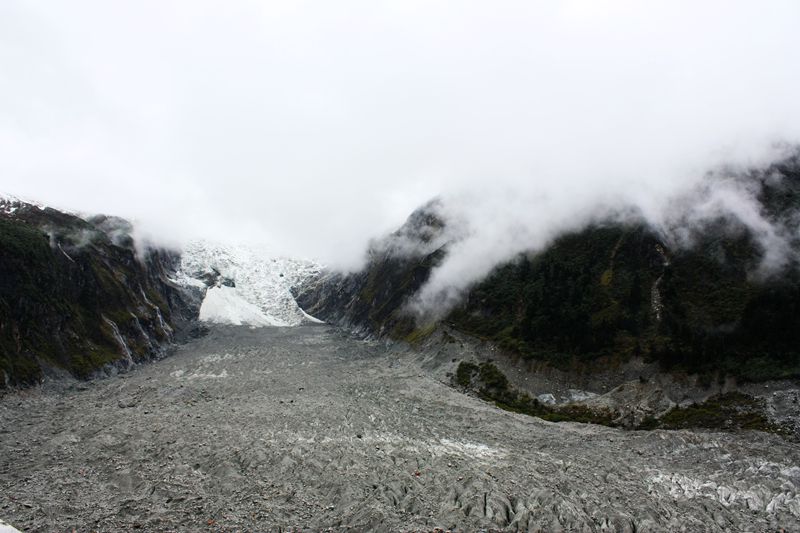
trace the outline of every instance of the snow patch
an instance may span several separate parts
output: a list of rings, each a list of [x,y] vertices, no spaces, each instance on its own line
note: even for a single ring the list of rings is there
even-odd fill
[[[21,533],[20,531],[9,525],[2,520],[0,520],[0,533]]]
[[[14,215],[16,211],[25,209],[36,208],[40,210],[44,210],[47,207],[42,204],[32,201],[26,199],[22,199],[13,195],[2,193],[0,193],[0,214],[10,215],[8,216]]]

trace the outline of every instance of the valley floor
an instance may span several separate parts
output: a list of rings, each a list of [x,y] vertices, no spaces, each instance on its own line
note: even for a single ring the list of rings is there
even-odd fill
[[[430,531],[437,527],[456,530],[591,531],[792,531],[800,529],[800,446],[773,435],[755,432],[732,434],[675,431],[632,432],[590,425],[550,423],[502,410],[446,386],[422,370],[416,354],[352,339],[328,325],[256,329],[214,326],[208,336],[181,347],[174,356],[119,376],[90,383],[56,383],[0,397],[0,517],[23,531],[237,531],[322,530]]]

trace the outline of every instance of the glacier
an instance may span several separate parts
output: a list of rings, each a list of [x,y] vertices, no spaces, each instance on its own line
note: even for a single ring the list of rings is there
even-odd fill
[[[321,271],[322,265],[314,261],[279,256],[266,247],[254,245],[240,244],[229,245],[204,241],[193,241],[184,246],[181,255],[181,264],[174,281],[185,286],[205,289],[205,295],[200,310],[200,320],[214,323],[234,325],[291,327],[310,322],[322,322],[301,310],[291,293],[291,287],[300,285]]]

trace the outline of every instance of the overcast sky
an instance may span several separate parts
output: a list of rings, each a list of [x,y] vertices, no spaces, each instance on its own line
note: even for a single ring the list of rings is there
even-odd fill
[[[268,242],[279,251],[348,265],[359,259],[367,240],[399,225],[412,209],[438,193],[477,204],[487,224],[502,216],[517,219],[535,209],[547,215],[525,219],[533,224],[555,219],[563,226],[573,210],[586,210],[594,198],[625,198],[650,209],[721,161],[747,162],[762,159],[774,143],[800,141],[800,1],[639,1],[566,0],[556,1],[332,1],[4,0],[0,4],[0,191],[76,210],[113,213],[134,219],[150,232],[169,240],[199,236]]]

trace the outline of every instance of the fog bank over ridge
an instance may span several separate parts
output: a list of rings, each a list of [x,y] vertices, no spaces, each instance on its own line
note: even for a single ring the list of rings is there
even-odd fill
[[[314,258],[340,269],[361,267],[368,240],[396,229],[411,211],[433,197],[441,197],[469,235],[435,276],[470,281],[522,248],[537,248],[556,235],[622,206],[666,227],[675,199],[692,195],[709,169],[758,167],[779,157],[784,145],[800,143],[800,73],[794,52],[800,48],[800,4],[794,1],[631,2],[627,0],[487,3],[478,1],[291,3],[185,1],[120,3],[82,0],[63,5],[13,0],[0,5],[0,66],[7,82],[0,87],[0,190],[70,210],[116,214],[134,220],[139,234],[160,242],[179,243],[200,237],[217,241],[260,243],[283,255]],[[757,214],[722,190],[705,207],[738,211],[757,226]]]
[[[446,245],[447,255],[411,303],[409,308],[422,317],[440,317],[461,301],[464,294],[473,284],[482,280],[496,267],[522,253],[535,253],[544,249],[563,233],[578,231],[590,224],[621,223],[645,224],[656,232],[667,247],[674,248],[692,248],[697,234],[710,224],[723,224],[723,231],[734,233],[746,228],[753,236],[761,253],[761,259],[751,276],[766,278],[780,274],[783,269],[797,265],[800,258],[800,211],[793,209],[788,216],[776,218],[767,213],[759,198],[763,179],[774,183],[789,179],[772,167],[773,162],[792,165],[796,174],[800,152],[797,147],[776,147],[771,154],[751,167],[729,164],[680,182],[667,182],[662,184],[609,182],[602,184],[586,180],[581,188],[563,187],[555,181],[532,193],[513,189],[484,191],[479,194],[444,195],[427,207],[444,221],[445,227],[434,246]],[[425,253],[431,253],[431,245],[425,245]],[[414,249],[407,245],[405,252],[414,253]]]

